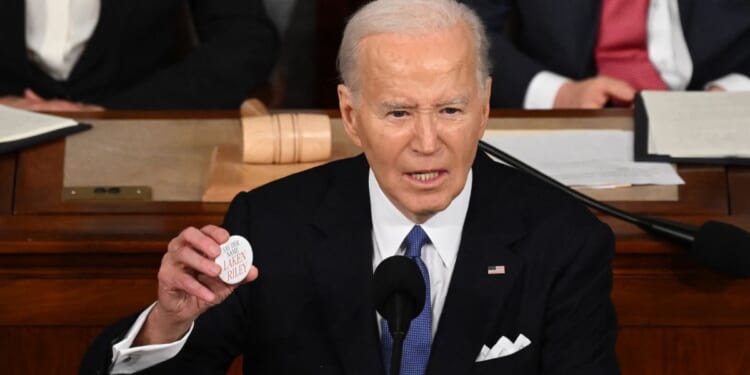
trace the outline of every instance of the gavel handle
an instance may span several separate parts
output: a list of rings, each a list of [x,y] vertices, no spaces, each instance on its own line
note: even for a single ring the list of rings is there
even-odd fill
[[[269,115],[270,113],[267,108],[263,102],[255,98],[249,98],[242,103],[240,107],[240,113],[241,117],[249,117],[256,116]]]

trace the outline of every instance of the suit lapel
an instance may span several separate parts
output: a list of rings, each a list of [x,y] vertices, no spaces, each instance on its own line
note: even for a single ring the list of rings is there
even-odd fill
[[[101,0],[100,13],[98,21],[93,33],[78,61],[71,72],[68,82],[75,82],[85,78],[88,73],[93,71],[95,66],[100,63],[100,59],[105,55],[104,50],[111,48],[119,48],[119,45],[109,45],[117,42],[118,38],[113,38],[113,36],[119,35],[118,30],[121,26],[120,22],[125,22],[129,17],[125,4],[129,3],[115,0]]]
[[[689,47],[688,38],[689,35],[685,33],[691,30],[689,22],[692,11],[692,0],[678,0],[678,6],[681,24],[684,36],[686,43]],[[690,51],[690,48],[687,49]]]
[[[368,168],[364,158],[360,155],[352,169],[348,166],[334,176],[327,198],[322,202],[313,225],[321,234],[323,239],[308,256],[313,272],[319,299],[326,321],[328,333],[347,374],[382,374],[383,370],[379,347],[379,338],[374,305],[372,299],[372,255],[373,251],[367,178]]]
[[[484,155],[479,153],[473,169],[474,179],[471,200],[465,223],[459,252],[443,310],[433,344],[427,373],[431,375],[444,374],[468,374],[479,352],[506,306],[507,298],[524,266],[522,259],[510,250],[512,243],[523,235],[524,231],[512,203],[512,197],[504,193],[501,182],[493,180],[494,176],[486,171],[491,161]],[[505,266],[505,274],[488,275],[488,266]]]
[[[3,30],[0,36],[3,48],[8,52],[2,54],[11,60],[10,64],[14,65],[23,66],[23,69],[15,69],[18,71],[24,71],[24,74],[28,74],[28,63],[26,55],[25,16],[25,0],[11,0],[4,4],[4,9],[0,13],[0,25],[3,25]],[[10,63],[6,60],[5,65]],[[24,81],[24,79],[19,80]]]

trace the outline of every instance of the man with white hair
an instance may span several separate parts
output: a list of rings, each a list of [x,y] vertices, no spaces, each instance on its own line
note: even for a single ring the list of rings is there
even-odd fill
[[[619,374],[614,349],[617,323],[610,298],[613,239],[611,231],[584,208],[557,191],[507,167],[495,163],[476,149],[488,121],[490,82],[487,61],[487,43],[481,23],[472,11],[452,0],[375,0],[357,12],[347,24],[338,59],[343,82],[338,88],[341,114],[349,137],[365,154],[318,167],[239,195],[232,202],[222,227],[188,228],[170,242],[159,272],[159,299],[151,308],[111,328],[98,339],[83,362],[82,373],[111,366],[113,373],[224,373],[236,356],[243,354],[243,368],[249,374],[385,374],[394,348],[387,325],[375,311],[373,299],[373,270],[385,258],[404,254],[416,261],[426,286],[425,308],[412,322],[404,344],[401,374]],[[217,278],[221,270],[212,262],[231,233],[245,236],[254,247],[255,264],[242,286],[229,286]]]

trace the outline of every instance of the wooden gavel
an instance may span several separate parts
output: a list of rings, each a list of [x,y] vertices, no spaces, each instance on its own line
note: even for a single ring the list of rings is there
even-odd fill
[[[328,160],[331,155],[331,128],[329,116],[320,114],[300,114],[292,113],[270,114],[262,103],[255,99],[249,99],[243,103],[240,109],[243,139],[243,162],[258,164],[275,164],[298,163]]]

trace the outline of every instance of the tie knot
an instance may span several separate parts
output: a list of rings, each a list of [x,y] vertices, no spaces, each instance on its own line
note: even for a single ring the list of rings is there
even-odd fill
[[[421,255],[421,250],[423,245],[429,241],[429,239],[427,235],[419,225],[415,225],[406,237],[405,241],[406,251],[406,256],[410,258],[419,258]]]

